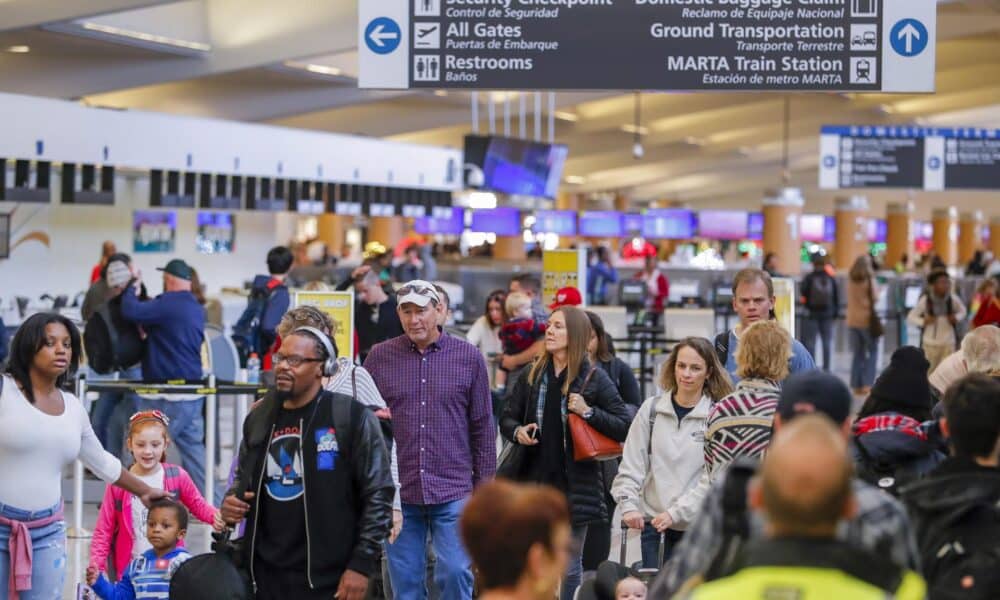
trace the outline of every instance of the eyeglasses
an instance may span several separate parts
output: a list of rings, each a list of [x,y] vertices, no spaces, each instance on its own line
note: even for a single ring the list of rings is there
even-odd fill
[[[158,410],[149,410],[147,411],[141,411],[134,414],[129,418],[129,423],[130,425],[138,421],[145,420],[153,420],[161,422],[165,426],[169,426],[169,418],[162,412]]]
[[[297,355],[290,355],[288,356],[278,353],[272,355],[272,362],[274,366],[276,366],[286,361],[291,368],[296,368],[307,362],[323,362],[327,359],[319,358],[310,358]]]

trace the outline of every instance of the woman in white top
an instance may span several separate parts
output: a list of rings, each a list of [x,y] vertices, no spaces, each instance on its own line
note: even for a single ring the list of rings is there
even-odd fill
[[[707,478],[702,482],[704,466],[704,433],[711,406],[732,392],[732,384],[727,372],[719,362],[712,344],[708,339],[691,337],[680,341],[673,349],[661,372],[660,385],[664,392],[643,402],[630,428],[624,447],[623,459],[611,492],[621,508],[624,522],[629,528],[642,530],[641,547],[644,568],[659,568],[657,561],[660,534],[664,535],[664,560],[668,559],[672,550],[695,515],[707,490]]]
[[[76,397],[60,390],[72,381],[80,360],[81,336],[69,319],[54,313],[42,313],[30,317],[19,328],[12,343],[7,372],[0,380],[0,463],[3,475],[0,479],[0,599],[19,598],[23,600],[62,598],[65,574],[65,526],[62,509],[61,486],[64,467],[79,459],[103,481],[117,485],[137,496],[145,505],[169,495],[162,490],[152,488],[124,469],[118,459],[103,449],[92,428],[86,411]]]
[[[467,341],[478,348],[489,366],[489,379],[491,390],[494,386],[495,367],[497,359],[502,352],[502,344],[499,337],[499,333],[505,319],[505,312],[506,292],[502,290],[494,290],[487,296],[485,313],[475,321],[466,336]]]

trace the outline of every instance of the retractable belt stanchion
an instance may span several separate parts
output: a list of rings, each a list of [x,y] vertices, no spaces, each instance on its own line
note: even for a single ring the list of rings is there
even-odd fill
[[[83,528],[84,481],[84,468],[83,463],[79,460],[74,461],[73,488],[73,523],[71,528],[67,533],[67,538],[87,538],[91,537],[91,532]],[[87,383],[85,375],[77,378],[76,389],[76,395],[81,401],[85,400],[87,389]]]

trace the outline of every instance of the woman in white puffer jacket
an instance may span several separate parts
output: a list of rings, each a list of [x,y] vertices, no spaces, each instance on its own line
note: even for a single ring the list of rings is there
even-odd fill
[[[679,341],[661,370],[660,386],[664,391],[644,402],[630,428],[618,474],[612,487],[612,494],[621,508],[624,522],[632,529],[641,529],[643,568],[659,568],[657,561],[660,534],[665,536],[664,560],[668,559],[673,548],[696,513],[707,490],[708,479],[702,476],[705,467],[704,452],[704,433],[710,409],[714,403],[732,392],[732,383],[725,369],[719,362],[712,344],[708,339],[692,337]]]

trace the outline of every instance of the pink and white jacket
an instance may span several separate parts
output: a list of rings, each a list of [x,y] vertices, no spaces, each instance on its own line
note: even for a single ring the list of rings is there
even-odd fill
[[[100,571],[106,571],[108,557],[113,553],[113,564],[116,576],[120,576],[125,570],[131,560],[134,541],[134,532],[132,520],[132,502],[135,497],[130,493],[118,487],[109,485],[106,489],[93,534],[89,566],[93,566]],[[180,466],[164,463],[164,489],[172,493],[190,512],[192,516],[207,524],[212,525],[216,509],[205,500],[186,471]],[[183,547],[182,539],[178,546]]]

